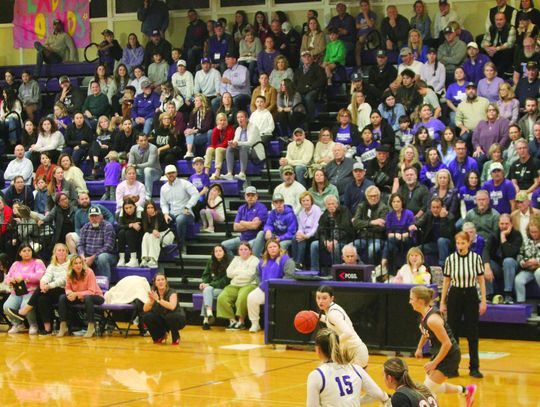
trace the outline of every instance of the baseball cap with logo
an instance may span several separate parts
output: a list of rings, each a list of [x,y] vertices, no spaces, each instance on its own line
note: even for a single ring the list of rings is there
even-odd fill
[[[89,210],[89,216],[96,215],[101,215],[102,213],[99,207],[95,206],[92,206]]]
[[[294,168],[290,165],[286,165],[281,168],[281,174],[285,174],[290,173],[294,174]]]
[[[528,196],[526,191],[520,191],[516,196],[516,198],[515,198],[517,202],[523,202],[527,200],[528,200]]]
[[[254,186],[250,186],[245,189],[245,194],[257,194],[257,190]]]
[[[273,198],[272,196],[272,200],[273,202],[278,201],[284,201],[284,197],[283,194],[279,193],[274,193]]]
[[[142,87],[140,88],[147,88],[152,86],[152,82],[148,79],[146,79],[142,81],[140,86]]]
[[[177,61],[177,66],[182,66],[186,67],[187,65],[186,61],[181,59]]]
[[[499,162],[494,162],[490,165],[489,169],[490,173],[497,170],[503,171],[504,170],[503,165]]]
[[[68,76],[64,75],[59,77],[59,83],[60,85],[65,82],[70,82],[70,80]]]

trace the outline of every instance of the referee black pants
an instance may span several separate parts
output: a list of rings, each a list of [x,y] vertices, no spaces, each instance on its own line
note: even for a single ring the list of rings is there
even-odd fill
[[[478,293],[476,288],[461,288],[451,287],[449,291],[447,306],[448,322],[453,333],[459,343],[459,335],[465,336],[468,341],[470,361],[469,370],[479,370],[478,340],[479,334],[479,302]]]

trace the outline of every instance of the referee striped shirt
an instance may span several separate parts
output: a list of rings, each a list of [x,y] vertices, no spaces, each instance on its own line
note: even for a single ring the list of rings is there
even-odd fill
[[[463,256],[456,252],[451,254],[446,260],[445,263],[443,275],[446,277],[450,277],[452,286],[458,288],[467,288],[476,287],[477,283],[477,276],[484,274],[484,268],[481,256],[471,251],[469,251],[467,255]]]

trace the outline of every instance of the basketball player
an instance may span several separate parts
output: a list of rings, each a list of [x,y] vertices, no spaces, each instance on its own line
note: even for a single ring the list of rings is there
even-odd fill
[[[359,366],[351,363],[351,356],[347,352],[343,352],[338,343],[337,335],[331,329],[322,329],[317,334],[315,341],[315,351],[323,364],[309,374],[307,384],[307,407],[359,407],[363,402],[380,401],[390,406],[390,397],[382,391],[370,376]],[[360,394],[362,390],[367,393],[363,398]]]
[[[384,364],[384,382],[387,387],[395,391],[391,398],[392,407],[438,407],[436,399],[424,385],[416,384],[410,376],[406,362],[398,358],[390,358]]]
[[[421,315],[420,330],[422,335],[415,353],[415,358],[423,358],[422,350],[425,343],[430,340],[432,357],[430,361],[424,365],[426,376],[424,384],[435,396],[440,393],[459,393],[466,396],[466,407],[473,406],[476,385],[458,386],[446,382],[448,377],[458,371],[461,355],[459,347],[450,328],[436,307],[432,305],[434,290],[424,286],[416,286],[411,289],[409,302],[414,310]]]
[[[350,354],[354,363],[364,368],[367,367],[369,356],[367,347],[363,342],[355,331],[351,320],[343,308],[334,302],[334,292],[332,287],[328,286],[322,286],[317,289],[316,296],[317,307],[323,312],[319,318],[321,322],[326,324],[327,327],[336,333],[339,337],[340,346]]]

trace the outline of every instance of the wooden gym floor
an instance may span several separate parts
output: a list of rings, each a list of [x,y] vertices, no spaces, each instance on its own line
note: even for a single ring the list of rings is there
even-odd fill
[[[232,332],[217,327],[203,332],[199,326],[189,326],[181,332],[182,338],[180,346],[153,345],[149,337],[130,336],[126,339],[117,335],[87,340],[77,337],[59,338],[0,333],[0,355],[3,362],[0,368],[0,406],[146,406],[150,405],[165,406],[305,406],[305,383],[308,373],[319,364],[313,351],[287,350],[264,345],[263,333],[251,334],[246,331]],[[525,406],[540,407],[540,342],[480,340],[481,369],[485,376],[482,380],[471,380],[467,375],[468,358],[461,361],[461,376],[450,381],[456,384],[478,383],[479,389],[476,406],[503,407]],[[379,355],[371,355],[368,373],[382,386],[382,364],[387,357]],[[465,406],[464,398],[456,395],[441,395],[438,400],[441,406]],[[407,358],[414,378],[423,382],[423,360]],[[467,350],[462,340],[462,351],[466,354]]]

